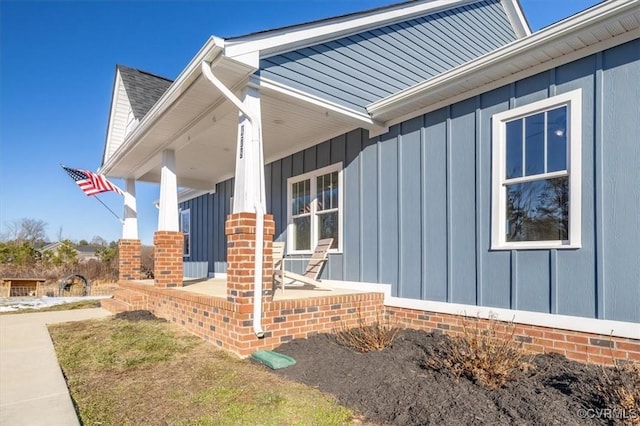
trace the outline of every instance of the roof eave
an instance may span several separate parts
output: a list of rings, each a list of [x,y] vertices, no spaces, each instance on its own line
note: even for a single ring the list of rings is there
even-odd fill
[[[513,42],[489,53],[450,70],[433,78],[417,84],[402,91],[367,105],[367,110],[371,116],[389,124],[395,111],[419,99],[438,92],[450,87],[454,87],[475,75],[482,73],[487,74],[491,71],[499,70],[501,64],[509,63],[514,58],[532,50],[542,48],[572,35],[577,32],[587,30],[591,27],[600,27],[621,15],[637,13],[639,0],[611,0],[593,7],[572,17],[568,18],[531,35]]]
[[[309,23],[230,39],[226,41],[225,55],[231,57],[240,57],[252,52],[259,52],[262,57],[274,55],[305,46],[318,43],[364,31],[371,28],[385,25],[429,13],[436,13],[440,11],[476,2],[480,0],[429,0],[425,1],[405,2],[382,9],[378,9]]]
[[[177,99],[191,84],[201,73],[201,63],[204,61],[211,62],[222,53],[225,45],[225,40],[219,37],[211,36],[167,90],[150,110],[146,114],[137,127],[126,137],[124,142],[119,147],[99,169],[99,173],[109,176],[112,170],[117,164],[136,144],[141,138],[171,106]]]

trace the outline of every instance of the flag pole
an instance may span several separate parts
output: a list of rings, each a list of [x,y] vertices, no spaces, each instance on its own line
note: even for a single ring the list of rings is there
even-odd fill
[[[98,201],[110,212],[116,217],[121,224],[124,224],[124,220],[123,220],[109,207],[96,195],[92,196]]]

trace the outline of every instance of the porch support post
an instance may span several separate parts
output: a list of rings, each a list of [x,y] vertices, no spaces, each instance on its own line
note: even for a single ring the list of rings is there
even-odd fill
[[[169,287],[182,286],[183,276],[183,258],[184,236],[179,230],[177,183],[175,161],[175,151],[165,149],[162,153],[162,163],[159,208],[158,230],[154,235],[154,285],[158,287]]]
[[[227,217],[226,227],[228,268],[227,273],[227,299],[237,305],[236,310],[243,315],[252,315],[253,319],[252,323],[253,329],[247,327],[241,334],[255,334],[259,337],[263,336],[261,321],[263,314],[263,308],[269,306],[266,302],[273,291],[272,243],[275,230],[273,217],[265,214],[265,197],[264,168],[261,126],[261,115],[259,86],[251,81],[243,92],[241,109],[238,126],[233,213]]]
[[[253,313],[254,295],[255,259],[256,213],[233,213],[227,217],[225,231],[227,239],[227,257],[228,261],[227,276],[227,300],[240,306],[236,308],[239,313]],[[264,215],[263,251],[262,274],[262,295],[263,307],[273,293],[273,272],[272,249],[273,236],[275,232],[275,224],[272,215]]]
[[[137,209],[136,200],[136,194],[135,179],[126,179],[126,190],[124,196],[124,221],[122,239],[138,239]]]
[[[126,190],[124,194],[124,220],[122,236],[118,244],[119,249],[118,264],[119,268],[118,277],[120,281],[131,280],[137,280],[141,278],[141,244],[138,236],[135,179],[126,179]]]
[[[236,163],[234,187],[234,198],[233,213],[246,212],[256,213],[256,201],[261,203],[263,212],[265,208],[265,196],[264,173],[261,120],[260,93],[256,86],[250,85],[243,90],[243,105],[245,109],[251,116],[241,112],[239,118],[237,141]]]

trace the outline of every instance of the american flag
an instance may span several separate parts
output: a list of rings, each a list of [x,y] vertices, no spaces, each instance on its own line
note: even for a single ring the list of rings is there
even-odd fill
[[[71,168],[64,166],[62,166],[69,176],[71,177],[87,196],[92,196],[104,192],[113,191],[123,196],[123,191],[119,188],[110,182],[103,176],[90,171]]]

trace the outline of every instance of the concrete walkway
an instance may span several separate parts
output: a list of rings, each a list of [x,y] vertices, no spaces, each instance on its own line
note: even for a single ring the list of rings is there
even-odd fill
[[[47,329],[45,324],[82,320],[110,316],[109,312],[100,308],[64,311],[5,315],[0,316],[0,425],[5,426],[27,425],[31,426],[46,425],[59,425],[63,426],[80,425],[78,420]]]

